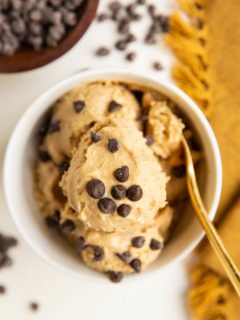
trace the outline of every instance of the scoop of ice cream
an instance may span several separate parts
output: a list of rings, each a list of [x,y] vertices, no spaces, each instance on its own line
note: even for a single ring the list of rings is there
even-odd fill
[[[47,150],[55,163],[60,163],[71,156],[71,150],[78,142],[83,134],[96,122],[102,121],[103,119],[110,118],[134,120],[137,119],[140,108],[136,99],[132,93],[126,88],[119,84],[107,83],[92,83],[72,90],[57,101],[53,109],[52,118],[45,141],[41,149]]]
[[[82,137],[81,141],[72,158],[69,169],[63,178],[61,185],[70,204],[78,214],[80,220],[93,229],[108,232],[125,232],[129,230],[139,230],[143,226],[150,225],[160,208],[164,207],[166,203],[166,186],[167,178],[151,149],[147,146],[142,133],[130,122],[117,120],[119,121],[109,121],[95,126]]]
[[[64,232],[64,233],[75,248],[75,249],[81,256],[85,264],[91,268],[100,271],[107,272],[109,271],[126,273],[139,272],[145,269],[150,264],[157,259],[164,246],[164,241],[159,232],[159,225],[157,222],[154,226],[150,226],[138,231],[134,231],[121,233],[115,232],[110,233],[98,231],[92,229],[88,229],[78,218],[76,214],[69,208],[62,215],[62,226],[66,225],[67,220],[70,226],[70,220],[74,223],[75,228],[69,232]],[[166,216],[162,215],[160,224],[163,225]]]
[[[155,154],[163,158],[167,158],[180,146],[182,133],[184,126],[181,120],[176,116],[172,112],[168,106],[167,107],[166,101],[152,101],[150,104],[147,127],[147,134],[153,137],[154,143],[152,144],[152,148]]]

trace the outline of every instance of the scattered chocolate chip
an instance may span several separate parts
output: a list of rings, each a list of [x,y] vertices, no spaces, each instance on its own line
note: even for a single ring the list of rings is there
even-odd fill
[[[158,62],[154,62],[153,64],[153,68],[157,71],[159,71],[163,70],[162,64]]]
[[[142,248],[144,246],[145,242],[145,238],[142,236],[138,236],[134,238],[133,237],[131,244],[132,242],[132,246],[136,248]]]
[[[126,59],[131,62],[135,60],[137,56],[136,52],[131,52],[126,55]]]
[[[146,2],[146,0],[137,0],[137,2],[136,3],[140,5],[144,5]]]
[[[172,175],[177,178],[184,178],[186,174],[186,166],[184,165],[180,165],[172,167],[171,172]]]
[[[104,198],[98,201],[98,207],[101,212],[107,214],[111,214],[115,212],[116,208],[116,204],[112,199],[108,198]]]
[[[81,253],[86,247],[86,243],[84,237],[78,237],[75,242],[75,248],[78,253]]]
[[[142,17],[136,12],[137,5],[136,3],[132,3],[132,4],[127,5],[126,10],[130,18],[130,19],[134,21],[134,20],[138,21],[141,20]]]
[[[94,144],[95,143],[99,142],[102,138],[101,134],[99,134],[95,132],[91,132],[91,140]]]
[[[130,214],[131,210],[131,206],[126,204],[121,204],[117,209],[117,211],[118,215],[125,218],[126,217]]]
[[[91,121],[93,122],[90,122],[88,127],[91,128],[97,123],[95,121]]]
[[[32,311],[36,312],[39,308],[39,304],[35,302],[31,302],[29,306]]]
[[[80,113],[85,107],[85,102],[82,100],[78,100],[73,102],[73,107],[76,113]]]
[[[57,229],[59,226],[59,222],[55,220],[52,216],[47,217],[45,218],[45,222],[48,228],[51,229]]]
[[[12,263],[12,261],[8,255],[8,250],[12,247],[17,245],[17,241],[15,238],[7,236],[4,236],[4,235],[0,233],[0,269],[4,267],[10,266]]]
[[[93,246],[93,252],[94,256],[93,261],[98,262],[103,260],[105,256],[104,250],[98,246]]]
[[[104,13],[102,13],[98,15],[97,20],[100,22],[102,22],[108,19],[109,18],[108,14]]]
[[[59,170],[61,174],[65,174],[63,173],[68,170],[70,163],[69,165],[69,160],[64,160],[59,166]]]
[[[113,138],[111,139],[109,139],[108,142],[108,150],[113,153],[117,152],[120,148],[120,144],[118,140]]]
[[[97,56],[102,57],[106,56],[110,54],[110,50],[106,47],[99,47],[101,48],[97,49],[96,54]]]
[[[51,160],[51,158],[48,152],[43,150],[39,150],[38,154],[40,161],[45,162],[47,162]]]
[[[115,283],[118,283],[122,281],[123,277],[124,276],[122,272],[119,272],[109,271],[108,274],[110,280]]]
[[[38,140],[40,145],[43,141],[48,131],[49,126],[51,119],[50,115],[48,115],[44,121],[43,121],[39,127],[37,134]]]
[[[94,198],[97,199],[99,199],[103,197],[105,192],[105,186],[103,182],[101,180],[97,179],[91,179],[86,185],[86,189],[89,195]]]
[[[121,50],[119,51],[123,51],[126,50],[127,46],[127,41],[125,40],[122,40],[118,41],[115,45],[116,49]]]
[[[129,21],[125,19],[121,19],[123,20],[120,20],[118,27],[118,32],[121,34],[127,34],[129,32],[130,28]]]
[[[0,285],[0,294],[5,294],[6,292],[6,288],[2,285]]]
[[[108,8],[112,11],[114,11],[118,9],[122,8],[122,5],[120,1],[112,1],[111,3],[110,1]]]
[[[146,138],[146,142],[147,146],[149,146],[153,145],[154,141],[154,139],[152,135],[148,135],[144,138]]]
[[[142,264],[140,259],[136,258],[137,259],[133,259],[130,263],[131,268],[136,272],[138,273],[142,270],[141,269]]]
[[[113,100],[109,103],[108,108],[108,110],[110,113],[120,110],[123,106],[117,102]]]
[[[126,195],[126,188],[124,186],[120,185],[116,185],[114,186],[113,186],[111,190],[111,194],[114,199],[119,200],[124,199]]]
[[[113,21],[115,21],[119,23],[123,20],[125,16],[125,12],[124,12],[123,8],[121,8],[114,10],[112,13],[112,17],[111,17]]]
[[[162,30],[164,33],[170,32],[169,31],[170,28],[169,23],[169,18],[166,16],[161,16],[161,21],[160,19]]]
[[[155,239],[151,239],[150,246],[151,250],[162,250],[164,246],[164,243],[159,241]]]
[[[67,234],[70,233],[75,230],[76,227],[75,224],[72,220],[68,219],[67,219],[60,225],[60,229],[63,233]]]
[[[150,45],[156,44],[156,40],[154,35],[152,34],[148,34],[145,39],[145,42]]]
[[[127,36],[125,41],[128,43],[135,42],[137,39],[135,35],[131,33],[130,32]]]
[[[135,202],[135,201],[139,201],[142,198],[143,194],[142,188],[138,185],[133,185],[127,189],[127,195],[128,199]]]
[[[127,252],[119,253],[114,254],[123,262],[127,264],[129,264],[131,262],[132,258],[131,254],[129,253],[131,252],[125,251]]]
[[[151,17],[153,18],[155,15],[156,11],[156,7],[153,5],[148,5],[148,11]]]
[[[128,166],[122,166],[122,167],[115,170],[114,173],[114,177],[120,182],[126,182],[128,180],[129,176],[129,170]]]
[[[60,121],[57,119],[52,119],[49,126],[48,131],[49,134],[52,134],[56,132],[60,131]]]

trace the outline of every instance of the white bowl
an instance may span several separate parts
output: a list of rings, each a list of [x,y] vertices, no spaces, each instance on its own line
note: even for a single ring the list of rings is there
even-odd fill
[[[157,88],[176,103],[181,111],[191,124],[198,136],[205,154],[205,165],[200,169],[201,193],[211,219],[214,218],[220,198],[222,182],[222,174],[221,159],[217,142],[213,132],[207,120],[196,104],[185,94],[175,86],[160,80],[155,80],[138,73],[114,69],[105,70],[94,70],[82,72],[67,79],[52,87],[39,97],[27,110],[19,121],[11,137],[6,153],[4,167],[4,188],[7,201],[13,220],[26,241],[35,252],[45,260],[57,268],[76,276],[92,281],[106,281],[102,275],[85,267],[66,244],[47,229],[36,206],[33,195],[32,180],[32,167],[35,149],[34,137],[41,118],[52,103],[66,92],[80,83],[104,79],[133,81]],[[128,280],[138,280],[160,272],[171,263],[184,259],[196,246],[204,235],[190,204],[189,204],[170,241],[157,261],[150,266],[144,273],[136,276],[129,276]]]

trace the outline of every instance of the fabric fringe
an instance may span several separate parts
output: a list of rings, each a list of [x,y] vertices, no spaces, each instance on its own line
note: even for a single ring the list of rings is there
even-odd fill
[[[178,59],[177,63],[173,69],[173,76],[182,90],[192,97],[208,117],[210,116],[210,105],[211,96],[209,84],[207,41],[207,35],[208,31],[205,23],[205,14],[204,5],[206,0],[179,0],[181,8],[188,15],[186,16],[177,12],[170,17],[170,32],[165,36],[165,40],[168,45],[173,51]]]
[[[189,292],[188,298],[190,310],[191,310],[192,320],[219,320],[232,319],[228,317],[231,312],[231,306],[229,306],[230,301],[231,288],[229,283],[214,272],[207,268],[203,266],[197,266],[191,273],[191,277],[193,288]]]

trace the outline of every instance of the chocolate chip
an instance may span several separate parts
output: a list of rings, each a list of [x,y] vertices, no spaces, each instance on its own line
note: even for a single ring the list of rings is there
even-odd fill
[[[131,62],[135,60],[137,56],[136,52],[131,52],[126,55],[126,59]]]
[[[109,103],[108,108],[108,110],[110,113],[120,110],[123,106],[117,102],[113,100]]]
[[[149,146],[153,145],[154,141],[154,139],[152,135],[148,135],[144,138],[146,138],[146,142],[147,146]]]
[[[38,303],[34,302],[31,302],[29,306],[32,311],[36,312],[39,308],[39,307]]]
[[[106,56],[110,54],[110,50],[106,47],[99,47],[101,48],[97,49],[96,54],[97,56],[102,57]]]
[[[126,195],[126,188],[124,186],[120,185],[116,185],[114,186],[113,186],[111,190],[111,194],[114,199],[119,200],[124,199]]]
[[[126,204],[121,204],[117,209],[117,211],[118,215],[122,217],[126,217],[130,214],[131,210],[131,206]]]
[[[64,160],[59,166],[59,170],[61,174],[65,174],[63,173],[68,170],[70,163],[69,165],[69,160]]]
[[[171,172],[172,175],[177,178],[184,178],[186,174],[186,166],[184,165],[180,165],[172,167]]]
[[[6,288],[2,285],[0,285],[0,294],[5,294],[6,292]]]
[[[112,1],[111,3],[110,1],[108,8],[112,11],[114,11],[118,9],[122,8],[122,5],[120,1]]]
[[[128,43],[135,42],[137,39],[135,35],[131,33],[129,33],[126,38],[126,42]]]
[[[125,40],[122,40],[118,41],[115,45],[116,49],[121,50],[119,51],[124,51],[127,47],[127,41]]]
[[[117,152],[120,148],[120,144],[118,140],[113,138],[111,139],[109,139],[108,142],[108,150],[113,153]]]
[[[82,100],[77,100],[79,101],[74,101],[73,103],[73,107],[76,113],[80,113],[84,108],[85,106],[85,102]]]
[[[118,283],[122,281],[123,277],[124,276],[122,272],[119,272],[109,271],[108,274],[110,280],[115,283]]]
[[[136,258],[137,259],[133,259],[130,263],[131,268],[136,272],[138,273],[142,270],[141,269],[142,264],[140,259]]]
[[[115,170],[114,173],[114,177],[120,182],[126,182],[128,180],[129,176],[129,170],[128,166],[122,166],[122,167]]]
[[[68,219],[67,219],[60,225],[60,229],[63,233],[67,234],[70,233],[75,230],[76,227],[75,224],[72,220]]]
[[[159,241],[155,239],[151,239],[150,246],[151,250],[155,250],[154,251],[158,250],[162,250],[164,246],[164,243]]]
[[[157,71],[161,71],[163,69],[162,64],[158,62],[154,62],[153,64],[153,68]]]
[[[105,192],[105,186],[103,182],[101,180],[97,179],[91,179],[86,185],[86,189],[89,195],[94,198],[97,199],[99,199],[103,197]]]
[[[114,213],[114,212],[116,209],[116,204],[112,199],[108,198],[104,198],[98,201],[98,207],[101,212],[105,214],[110,214]]]
[[[52,119],[49,126],[48,131],[49,134],[52,134],[56,132],[60,131],[60,121],[57,119]]]
[[[56,214],[55,213],[51,216],[45,218],[45,222],[48,228],[51,229],[57,229],[59,227],[60,217],[60,212],[55,210]],[[59,219],[58,216],[58,212],[59,214]]]
[[[127,189],[127,196],[129,200],[134,201],[138,201],[142,198],[143,194],[142,188],[138,185],[133,185]]]
[[[102,22],[108,19],[109,18],[108,14],[104,13],[102,13],[98,15],[97,20],[100,22]]]
[[[39,150],[38,154],[40,161],[45,162],[47,162],[51,160],[51,158],[48,152],[43,150]]]
[[[81,253],[86,247],[86,243],[84,237],[78,237],[75,242],[75,248],[78,253]]]
[[[153,5],[149,5],[148,7],[148,11],[151,17],[154,17],[156,12],[156,7]]]
[[[101,134],[99,134],[95,132],[91,132],[91,140],[94,144],[95,143],[99,142],[102,138]]]
[[[126,20],[124,19],[120,21],[118,28],[118,32],[121,34],[127,34],[129,32],[130,28],[129,22]]]
[[[103,249],[98,246],[93,246],[93,252],[94,256],[93,261],[98,262],[103,260],[105,256],[105,253]]]
[[[142,248],[144,246],[145,242],[145,238],[141,236],[139,236],[132,239],[132,246],[136,248]]]
[[[146,3],[146,0],[137,0],[137,4],[142,5]]]
[[[123,262],[127,264],[129,264],[131,262],[132,258],[131,254],[129,253],[131,252],[125,251],[127,252],[119,253],[114,254]]]
[[[162,31],[165,33],[169,32],[170,27],[169,24],[169,18],[166,16],[161,16],[161,23]]]
[[[156,40],[153,34],[148,34],[145,39],[145,42],[150,45],[156,44]]]
[[[220,295],[217,299],[217,303],[218,305],[222,305],[226,304],[226,298],[224,296]]]

